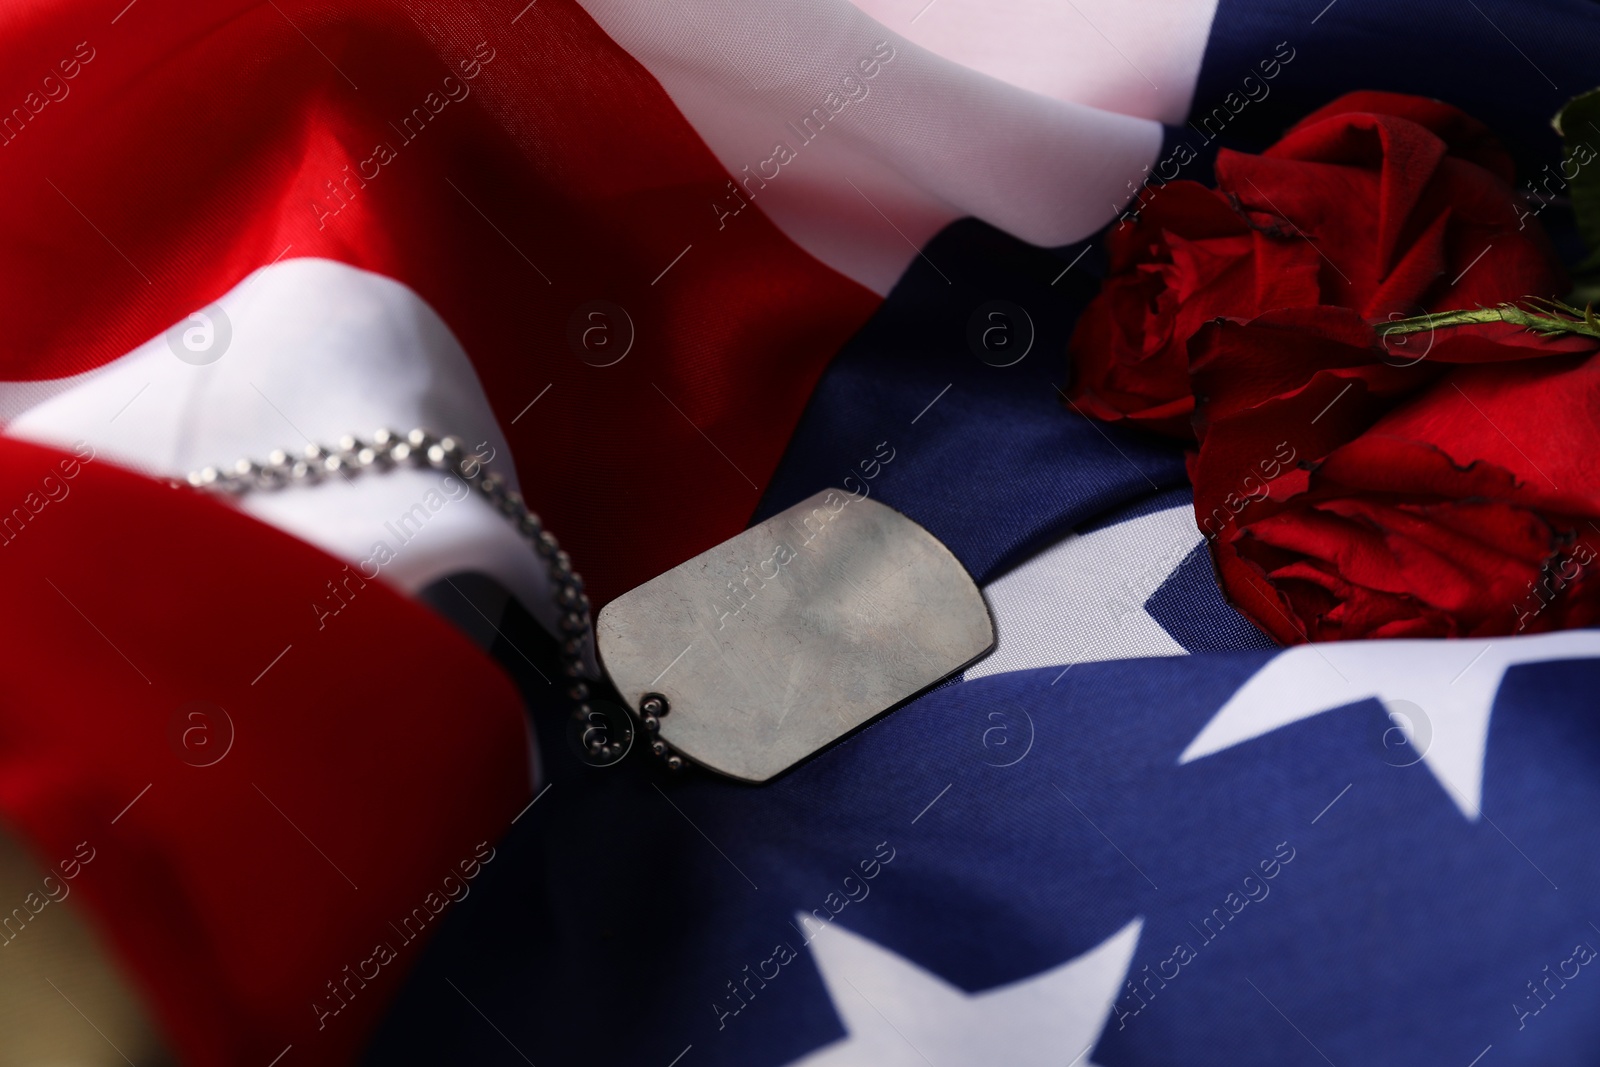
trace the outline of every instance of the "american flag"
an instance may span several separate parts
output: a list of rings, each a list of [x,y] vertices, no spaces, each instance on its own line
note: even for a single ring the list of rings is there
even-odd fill
[[[1600,1057],[1600,745],[1600,634],[1275,647],[1222,601],[1197,527],[1179,446],[1083,418],[1062,402],[1066,342],[1104,267],[1098,236],[1176,177],[1206,180],[1218,145],[1257,151],[1301,115],[1354,88],[1437,96],[1487,122],[1512,151],[1558,244],[1572,236],[1566,205],[1535,185],[1560,156],[1548,117],[1593,82],[1600,9],[1582,0],[1066,0],[640,0],[60,2],[0,10],[0,312],[6,324],[0,398],[0,554],[7,619],[0,687],[0,831],[21,844],[0,910],[5,967],[70,907],[124,982],[156,1056],[199,1065],[394,1063],[739,1065],[1578,1064]],[[483,444],[571,554],[596,607],[761,519],[851,476],[940,538],[986,591],[1000,639],[991,656],[766,786],[579,763],[569,750],[550,589],[541,563],[489,505],[421,469],[221,502],[181,484],[189,471],[379,428],[425,426]],[[12,969],[10,1030],[23,1033],[53,1007],[106,1062],[143,1062],[72,969]],[[33,907],[40,869],[77,903]]]

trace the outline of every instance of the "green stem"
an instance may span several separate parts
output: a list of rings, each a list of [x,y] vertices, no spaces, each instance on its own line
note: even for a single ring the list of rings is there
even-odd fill
[[[1493,308],[1462,309],[1391,320],[1373,324],[1383,338],[1457,326],[1503,322],[1547,336],[1572,334],[1600,340],[1600,325],[1591,306],[1581,310],[1561,302],[1527,300],[1521,305],[1506,303]],[[1541,304],[1551,310],[1542,310]]]

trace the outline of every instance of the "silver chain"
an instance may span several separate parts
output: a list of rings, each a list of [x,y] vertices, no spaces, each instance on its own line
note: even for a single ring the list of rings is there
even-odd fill
[[[299,459],[280,449],[271,452],[264,463],[241,458],[229,471],[210,466],[188,474],[188,483],[199,490],[237,496],[256,491],[273,491],[292,486],[307,486],[332,477],[350,477],[408,466],[454,473],[473,487],[510,522],[545,563],[558,615],[559,645],[568,696],[575,706],[574,720],[583,726],[582,743],[594,762],[603,766],[624,756],[632,738],[615,738],[610,731],[589,729],[598,713],[591,707],[585,653],[594,640],[588,601],[582,578],[573,571],[570,558],[517,491],[509,488],[502,477],[485,469],[486,458],[464,447],[459,437],[434,435],[420,427],[402,435],[390,429],[378,429],[367,442],[348,435],[341,437],[335,449],[308,443]],[[676,769],[683,761],[658,740],[650,747]],[[641,716],[652,734],[655,715]]]

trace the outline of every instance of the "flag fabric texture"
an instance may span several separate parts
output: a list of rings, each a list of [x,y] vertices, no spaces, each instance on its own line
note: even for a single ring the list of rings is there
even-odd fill
[[[47,868],[94,848],[73,888],[179,1062],[197,1064],[493,1063],[838,1064],[1584,1063],[1600,1055],[1600,823],[1600,635],[1588,630],[1479,641],[1357,641],[1279,649],[1223,602],[1194,515],[1181,446],[1086,418],[1063,402],[1067,340],[1102,271],[1101,232],[1178,177],[1205,181],[1218,145],[1255,150],[1342,92],[1373,88],[1439,98],[1485,121],[1517,159],[1524,209],[1575,255],[1550,115],[1591,83],[1600,12],[1584,1],[1214,0],[675,2],[288,0],[182,5],[68,0],[0,11],[0,313],[0,542],[7,668],[0,683],[0,822]],[[411,470],[223,501],[181,484],[188,472],[380,428],[423,426],[481,443],[571,554],[596,606],[814,492],[851,478],[940,537],[986,591],[1000,639],[990,657],[764,787],[655,772],[641,754],[597,770],[571,756],[544,569],[494,508],[435,471]]]

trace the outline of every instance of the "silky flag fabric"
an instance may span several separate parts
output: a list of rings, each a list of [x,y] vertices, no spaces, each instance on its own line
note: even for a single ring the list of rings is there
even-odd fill
[[[950,0],[417,3],[305,0],[186,5],[69,1],[0,11],[0,309],[8,326],[0,371],[0,546],[8,670],[0,695],[0,822],[47,869],[92,841],[77,903],[178,1063],[920,1063],[1587,1062],[1600,1044],[1588,965],[1600,940],[1593,633],[1278,651],[1221,600],[1193,519],[1180,449],[1082,418],[1061,402],[1066,339],[1098,280],[1098,233],[1175,177],[1204,180],[1218,145],[1259,149],[1299,116],[1354,88],[1440,97],[1483,118],[1516,155],[1538,222],[1572,248],[1548,116],[1589,83],[1600,15],[1587,3],[1180,0],[967,6]],[[764,788],[656,775],[641,753],[600,770],[572,758],[545,569],[490,505],[426,469],[222,501],[183,486],[186,474],[382,427],[452,433],[486,449],[571,554],[595,607],[812,492],[853,476],[939,537],[985,588],[1001,638],[990,658]]]

